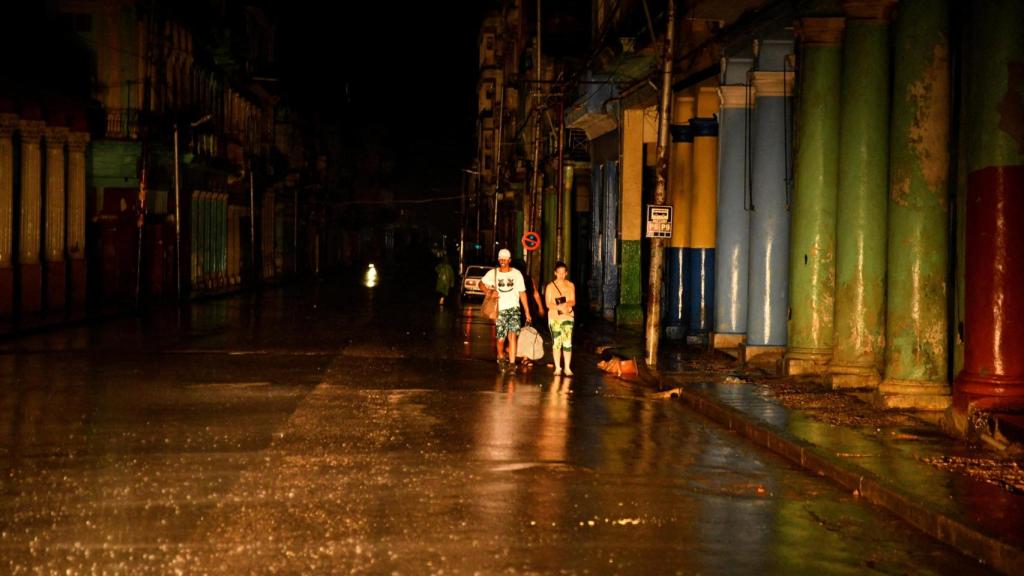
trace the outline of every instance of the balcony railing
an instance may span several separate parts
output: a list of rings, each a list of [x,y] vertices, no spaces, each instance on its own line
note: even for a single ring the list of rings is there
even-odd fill
[[[139,110],[128,108],[108,108],[106,111],[106,124],[105,137],[109,139],[124,140],[137,140],[139,136]]]

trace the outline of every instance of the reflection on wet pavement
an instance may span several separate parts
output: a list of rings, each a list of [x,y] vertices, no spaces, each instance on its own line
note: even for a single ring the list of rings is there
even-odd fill
[[[652,399],[627,384],[597,373],[582,329],[575,378],[556,378],[542,362],[528,372],[502,376],[493,361],[492,330],[472,306],[440,308],[397,291],[384,272],[375,289],[331,283],[195,304],[184,314],[112,322],[3,343],[0,352],[0,572],[143,573],[619,573],[974,573],[980,568],[819,479],[810,477],[670,401]]]

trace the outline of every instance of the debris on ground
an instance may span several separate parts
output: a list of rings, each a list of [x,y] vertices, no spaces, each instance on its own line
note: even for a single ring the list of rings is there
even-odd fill
[[[980,457],[952,456],[945,456],[921,459],[925,462],[942,470],[957,472],[968,476],[974,479],[998,486],[1008,491],[1024,495],[1024,462],[1017,459],[1003,459]]]

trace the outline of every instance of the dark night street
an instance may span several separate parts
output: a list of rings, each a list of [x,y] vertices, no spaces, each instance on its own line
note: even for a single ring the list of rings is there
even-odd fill
[[[1024,574],[1024,208],[1024,0],[472,0],[452,3],[284,0],[12,0],[0,19],[0,482],[0,575],[409,574]],[[522,365],[505,359],[505,335],[529,357]]]
[[[884,574],[977,573],[978,565],[821,479],[814,478],[683,407],[595,369],[594,340],[615,336],[604,327],[581,324],[573,378],[556,378],[543,362],[528,373],[502,376],[492,357],[491,325],[474,316],[477,306],[440,308],[400,270],[385,269],[375,289],[351,280],[285,286],[254,294],[194,303],[182,312],[121,319],[0,342],[0,405],[6,425],[0,432],[0,573],[236,574],[251,573],[517,573]]]

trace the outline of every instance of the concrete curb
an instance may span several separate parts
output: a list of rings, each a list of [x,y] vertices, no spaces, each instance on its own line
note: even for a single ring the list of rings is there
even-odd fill
[[[680,399],[699,413],[747,438],[756,444],[786,458],[813,473],[830,479],[870,502],[890,512],[924,533],[1005,574],[1024,574],[1024,550],[982,532],[950,516],[865,469],[801,439],[795,437],[766,423],[761,422],[738,410],[723,404],[704,394],[684,388],[677,388]],[[647,384],[665,390],[660,375],[641,368],[641,379]]]

